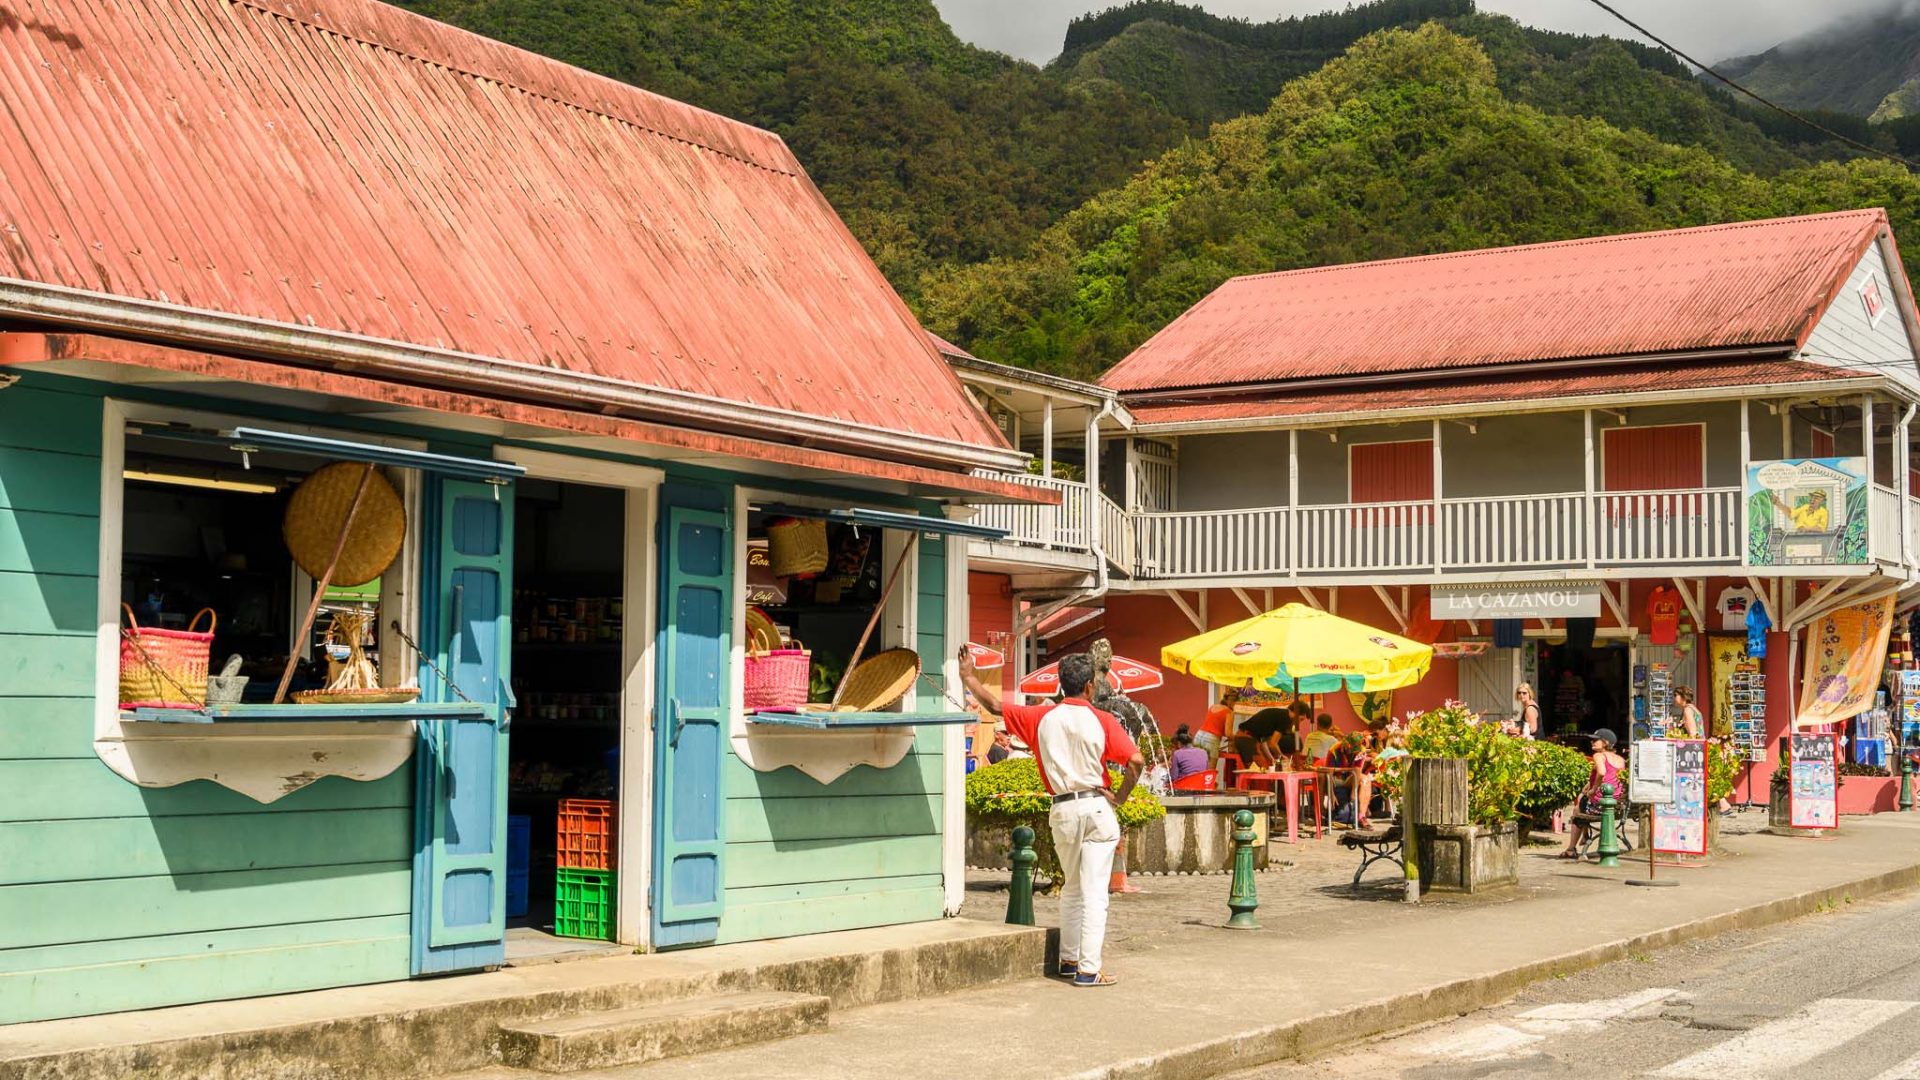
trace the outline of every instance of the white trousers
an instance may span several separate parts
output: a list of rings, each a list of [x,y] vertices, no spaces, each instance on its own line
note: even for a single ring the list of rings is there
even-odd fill
[[[1060,956],[1062,964],[1077,963],[1081,974],[1099,973],[1108,912],[1110,877],[1120,833],[1115,811],[1104,797],[1078,799],[1055,805],[1050,812],[1051,830],[1064,875],[1061,897]]]

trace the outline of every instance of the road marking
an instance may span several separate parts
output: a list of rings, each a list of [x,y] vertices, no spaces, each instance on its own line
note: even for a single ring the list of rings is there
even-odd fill
[[[1920,1080],[1920,1053],[1876,1076],[1872,1080]]]
[[[1416,1053],[1426,1056],[1481,1061],[1510,1057],[1535,1044],[1545,1041],[1545,1036],[1520,1031],[1500,1024],[1485,1024],[1433,1040],[1414,1049]]]
[[[1916,1002],[1849,999],[1821,999],[1784,1018],[1769,1022],[1672,1064],[1651,1075],[1682,1080],[1713,1080],[1736,1075],[1771,1076],[1788,1072],[1914,1009]]]
[[[1588,1031],[1602,1029],[1608,1021],[1619,1019],[1650,1005],[1665,1001],[1680,992],[1670,988],[1649,988],[1615,998],[1581,1002],[1560,1003],[1539,1007],[1520,1014],[1516,1018],[1519,1027],[1528,1032],[1545,1035],[1576,1031]]]

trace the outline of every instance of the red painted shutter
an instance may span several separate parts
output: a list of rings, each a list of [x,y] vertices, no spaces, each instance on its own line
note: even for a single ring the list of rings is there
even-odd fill
[[[1358,503],[1379,502],[1429,501],[1433,498],[1433,462],[1431,440],[1354,445],[1351,449],[1350,501]]]
[[[1610,491],[1650,491],[1700,488],[1704,486],[1704,466],[1701,428],[1697,425],[1675,425],[1671,426],[1608,429],[1604,431],[1604,468],[1603,489]]]
[[[1830,458],[1834,456],[1834,437],[1832,432],[1817,428],[1811,430],[1811,456],[1817,458]]]

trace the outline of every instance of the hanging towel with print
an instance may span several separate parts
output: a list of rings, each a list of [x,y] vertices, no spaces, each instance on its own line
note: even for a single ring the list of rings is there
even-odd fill
[[[1767,647],[1767,634],[1773,625],[1763,602],[1756,598],[1749,604],[1746,617],[1747,635],[1747,656],[1756,660],[1765,658]]]

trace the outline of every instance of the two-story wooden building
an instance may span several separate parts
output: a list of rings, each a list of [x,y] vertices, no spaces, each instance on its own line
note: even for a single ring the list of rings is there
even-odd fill
[[[1105,631],[1120,652],[1150,658],[1165,641],[1295,599],[1441,642],[1431,678],[1396,699],[1397,711],[1456,697],[1491,715],[1511,714],[1516,683],[1535,685],[1552,729],[1623,728],[1646,711],[1648,681],[1701,687],[1702,705],[1724,725],[1734,702],[1726,673],[1749,660],[1764,680],[1767,732],[1785,730],[1797,629],[1829,608],[1895,592],[1905,602],[1920,570],[1920,527],[1910,435],[1920,391],[1914,302],[1884,213],[1874,209],[1246,276],[1225,283],[1087,388],[1031,380],[1015,395],[1007,372],[949,357],[1022,447],[1087,464],[1084,480],[1049,480],[1085,518],[986,511],[1037,556],[1009,568],[1004,542],[983,550],[1032,626],[1054,605],[1103,606]],[[1209,689],[1178,676],[1148,697],[1165,725],[1197,719]],[[1099,414],[1101,452],[1085,456],[1086,436],[1042,449],[1052,427],[1033,420]],[[1773,625],[1764,659],[1746,657],[1747,614],[1758,601]]]

